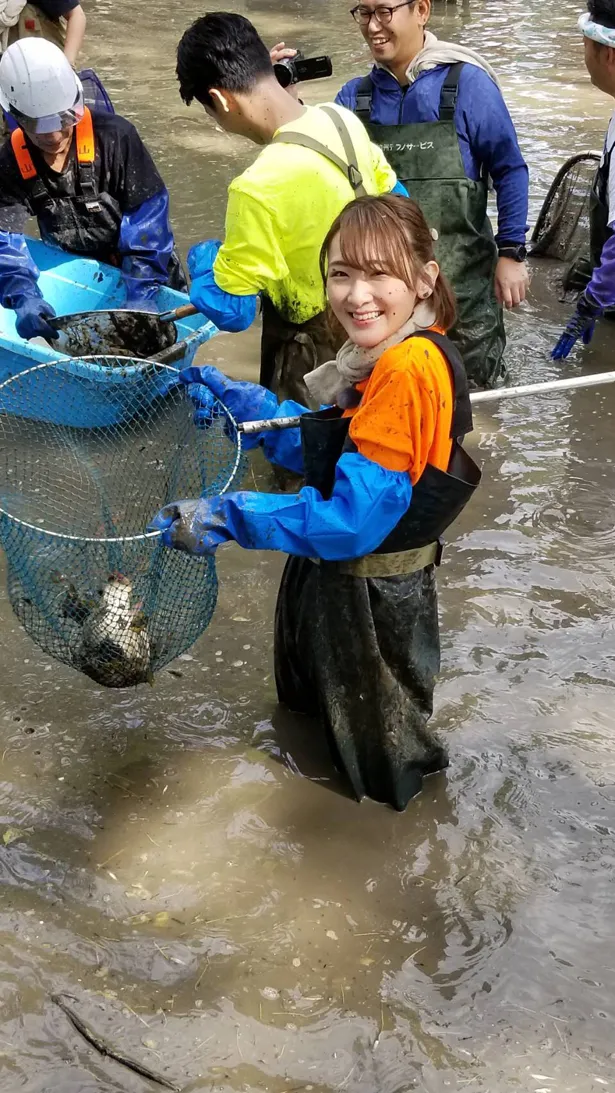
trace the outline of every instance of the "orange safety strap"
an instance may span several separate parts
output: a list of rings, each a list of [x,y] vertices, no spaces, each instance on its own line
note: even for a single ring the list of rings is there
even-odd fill
[[[86,107],[82,118],[76,126],[76,147],[78,163],[82,165],[92,165],[95,160],[95,143],[93,122],[90,110]],[[16,129],[11,136],[12,149],[21,175],[24,181],[31,181],[37,177],[37,172],[26,143],[25,137],[22,129]]]
[[[93,164],[95,160],[95,143],[93,121],[91,113],[88,107],[85,107],[83,116],[76,127],[77,156],[79,164]]]
[[[22,129],[15,129],[11,135],[11,140],[12,148],[21,176],[24,181],[29,181],[36,178],[37,172],[28,149]]]

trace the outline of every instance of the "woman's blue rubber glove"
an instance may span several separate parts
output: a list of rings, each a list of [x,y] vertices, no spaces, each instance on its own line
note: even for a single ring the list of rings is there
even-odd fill
[[[214,396],[225,405],[237,423],[280,417],[293,417],[308,412],[306,407],[288,400],[280,405],[275,395],[262,386],[244,381],[233,381],[213,366],[192,366],[180,371],[179,380],[187,386],[188,393],[195,406],[194,422],[197,427],[206,428],[211,424]],[[263,444],[265,456],[270,462],[297,473],[303,473],[303,459],[300,433],[298,428],[264,433],[244,434],[242,438],[243,451],[250,451]]]
[[[192,366],[181,371],[179,376],[180,382],[187,385],[189,395],[197,408],[195,414],[195,423],[199,427],[206,427],[211,421],[211,413],[207,421],[207,409],[203,415],[202,406],[207,407],[207,392],[211,398],[209,409],[213,406],[213,396],[220,400],[227,408],[235,421],[239,423],[273,417],[278,409],[278,401],[274,394],[260,385],[244,381],[233,381],[213,366]]]
[[[218,546],[233,537],[227,532],[225,522],[221,515],[216,516],[212,511],[209,499],[195,499],[176,502],[164,506],[148,526],[148,531],[161,531],[161,540],[166,547],[199,556],[213,554]],[[219,502],[220,498],[210,499]]]

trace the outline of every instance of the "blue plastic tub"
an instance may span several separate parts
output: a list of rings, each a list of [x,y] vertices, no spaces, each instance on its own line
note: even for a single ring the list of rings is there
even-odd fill
[[[111,370],[81,360],[77,363],[41,341],[29,342],[20,338],[15,329],[15,312],[0,307],[0,385],[13,376],[39,365],[58,362],[64,372],[75,375],[74,398],[68,391],[65,405],[50,415],[43,412],[45,400],[42,388],[48,380],[49,370],[33,371],[19,386],[24,394],[31,383],[37,385],[38,398],[27,397],[26,403],[41,406],[41,419],[52,420],[58,424],[92,428],[115,424],[129,412],[127,405],[123,413],[121,391],[125,377],[118,369]],[[95,260],[77,257],[35,239],[27,239],[28,246],[40,273],[39,285],[44,296],[59,316],[83,311],[108,309],[124,305],[125,293],[120,272],[115,268]],[[177,321],[178,339],[187,339],[185,355],[172,366],[176,371],[191,364],[198,347],[217,333],[217,328],[200,314]],[[190,302],[186,294],[164,287],[159,290],[156,302],[160,311],[170,310]],[[153,395],[172,384],[172,372],[144,369],[143,386],[151,384]],[[1,391],[0,407],[4,412],[19,413],[19,408],[9,395],[10,385]],[[134,371],[130,369],[131,383],[126,385],[134,390]],[[83,384],[80,377],[85,377],[93,382]],[[100,400],[95,396],[99,386]],[[82,406],[87,396],[87,407]]]

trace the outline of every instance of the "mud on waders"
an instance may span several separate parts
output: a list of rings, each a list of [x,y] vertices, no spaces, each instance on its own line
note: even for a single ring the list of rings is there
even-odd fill
[[[476,181],[466,177],[454,119],[462,63],[458,62],[450,67],[442,88],[438,121],[395,125],[381,125],[371,121],[373,85],[369,75],[360,83],[354,111],[366,127],[373,141],[382,148],[390,164],[421,208],[430,227],[437,230],[439,237],[435,250],[439,265],[452,284],[457,298],[458,318],[454,328],[448,333],[462,354],[468,378],[473,386],[490,387],[503,380],[506,371],[502,358],[506,342],[502,308],[495,297],[494,278],[498,253],[490,221],[487,215],[488,181],[486,177]]]

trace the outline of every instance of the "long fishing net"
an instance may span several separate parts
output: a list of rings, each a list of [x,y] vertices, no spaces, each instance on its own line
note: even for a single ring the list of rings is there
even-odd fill
[[[567,268],[562,272],[562,283],[564,290],[583,290],[591,274],[590,221],[590,203],[592,188],[601,157],[595,153],[582,153],[569,158],[555,177],[544,201],[531,238],[531,257],[549,257],[566,264]]]
[[[194,407],[173,369],[155,363],[105,357],[58,362],[33,368],[0,385],[0,539],[8,562],[8,593],[13,610],[29,636],[44,651],[107,687],[127,687],[151,680],[155,672],[189,647],[208,626],[216,606],[217,580],[213,557],[200,559],[163,547],[158,534],[146,533],[147,524],[162,506],[177,499],[220,494],[244,471],[241,441],[234,422],[222,404],[216,402],[208,428],[195,428]]]

